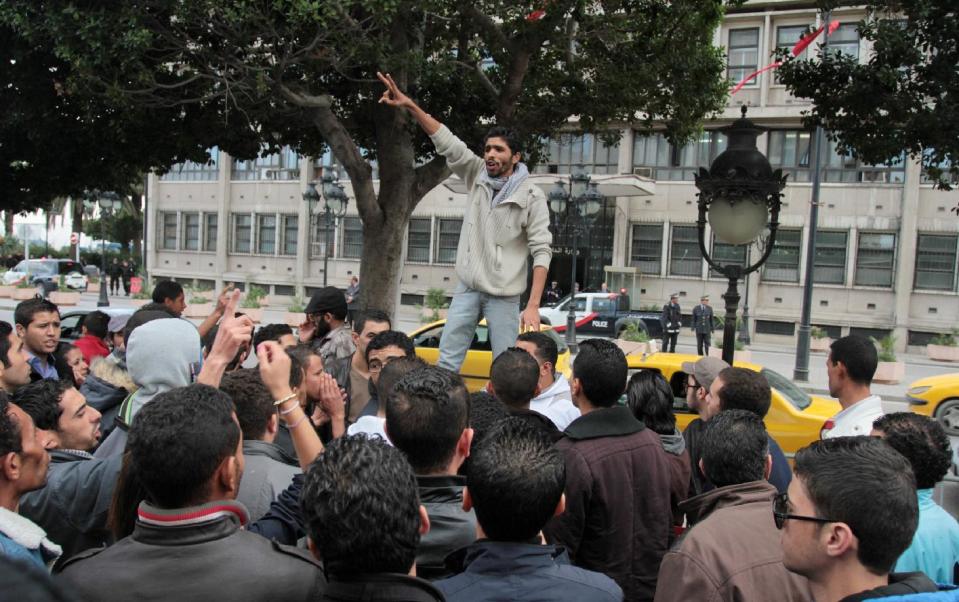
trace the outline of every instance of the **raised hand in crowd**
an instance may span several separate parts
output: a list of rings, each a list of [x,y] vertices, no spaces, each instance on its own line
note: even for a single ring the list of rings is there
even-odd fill
[[[281,418],[286,424],[291,436],[301,467],[306,470],[318,454],[322,453],[324,447],[308,416],[300,406],[296,395],[290,385],[291,359],[278,343],[271,341],[265,341],[256,349],[261,379],[273,396]]]
[[[236,316],[236,309],[239,302],[240,291],[235,290],[227,295],[223,318],[220,322],[217,334],[212,347],[197,378],[197,382],[215,387],[218,387],[224,372],[239,350],[244,345],[249,345],[252,338],[254,324],[248,316]]]

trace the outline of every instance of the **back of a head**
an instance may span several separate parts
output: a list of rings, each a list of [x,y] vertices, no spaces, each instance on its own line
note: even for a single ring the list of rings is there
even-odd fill
[[[162,304],[167,300],[176,300],[180,295],[184,294],[184,289],[180,284],[171,280],[165,280],[158,283],[153,290],[152,297],[153,302]]]
[[[745,368],[731,367],[720,372],[718,376],[723,385],[719,392],[719,399],[721,410],[728,410],[739,409],[750,411],[762,418],[768,413],[771,403],[771,389],[766,378],[762,374]]]
[[[219,389],[225,393],[232,399],[236,414],[244,440],[260,440],[265,436],[270,418],[276,414],[276,409],[273,403],[273,398],[269,390],[263,382],[257,369],[239,369],[225,374],[221,380]]]
[[[367,346],[365,359],[369,362],[370,354],[374,351],[394,346],[404,351],[405,355],[408,357],[415,355],[415,348],[411,339],[404,333],[392,330],[388,330],[376,334],[370,341]]]
[[[457,443],[468,425],[469,405],[469,395],[460,377],[445,369],[432,366],[427,366],[408,373],[397,382],[386,403],[386,430],[392,443],[404,453],[417,474],[430,474],[445,469],[453,457]]]
[[[376,386],[378,398],[381,400],[387,399],[394,389],[397,382],[410,372],[428,366],[421,358],[415,356],[397,358],[392,360],[382,369]]]
[[[279,342],[282,337],[288,335],[293,335],[292,329],[288,324],[275,323],[261,326],[257,329],[252,339],[252,346],[254,351],[259,348],[260,344],[266,341],[270,341]]]
[[[45,312],[51,312],[59,315],[59,310],[57,305],[39,296],[22,301],[15,307],[14,314],[14,323],[25,328],[32,322],[35,314]]]
[[[918,523],[918,504],[913,473],[908,461],[888,444],[877,437],[840,437],[817,441],[799,450],[795,457],[794,474],[806,489],[819,517],[847,524],[858,540],[858,561],[873,574],[882,575],[890,572],[897,559],[910,545]]]
[[[14,402],[32,418],[37,428],[45,430],[55,431],[59,430],[59,420],[62,414],[62,409],[60,405],[60,401],[63,395],[72,385],[69,381],[63,380],[43,379],[20,387],[14,394]]]
[[[233,403],[226,393],[206,385],[195,384],[162,393],[140,410],[130,429],[127,450],[130,455],[132,466],[150,501],[159,507],[173,509],[208,503],[210,480],[223,460],[235,454],[241,435],[240,430],[233,418]]]
[[[878,365],[878,353],[873,342],[866,338],[858,335],[849,335],[835,340],[831,343],[829,356],[832,363],[843,363],[850,379],[855,383],[866,386],[870,385]]]
[[[636,418],[657,434],[666,435],[674,435],[676,420],[673,411],[673,393],[668,383],[660,373],[654,370],[642,370],[635,373],[630,379],[626,388],[627,404]]]
[[[510,416],[497,424],[476,448],[471,455],[467,471],[468,489],[477,519],[487,537],[495,541],[525,542],[537,535],[554,513],[564,491],[566,476],[563,455],[555,449],[547,436],[527,422]]]
[[[505,350],[494,359],[490,371],[490,380],[495,396],[511,408],[528,408],[530,402],[535,395],[539,376],[539,367],[535,359],[528,353],[521,349],[513,347]]]
[[[750,411],[739,409],[722,411],[707,422],[702,438],[702,459],[705,476],[717,487],[747,483],[764,479],[768,452],[768,439],[766,430],[761,417]]]
[[[138,328],[154,320],[165,319],[169,319],[174,316],[167,311],[158,309],[156,310],[140,309],[131,315],[123,329],[124,339],[124,343],[128,348],[130,338],[133,332]]]
[[[99,311],[93,311],[86,315],[83,321],[83,326],[86,330],[88,334],[101,339],[106,337],[109,331],[108,326],[110,322],[110,316],[103,312]]]
[[[500,422],[510,416],[509,412],[504,403],[484,390],[470,393],[469,425],[475,431],[471,445],[471,450],[476,448],[480,440]],[[469,457],[465,462],[469,463]]]
[[[0,361],[5,369],[10,367],[9,354],[10,348],[11,346],[9,337],[13,330],[13,326],[8,322],[0,320]]]
[[[357,436],[336,438],[314,461],[306,472],[300,502],[307,533],[314,544],[328,574],[340,577],[355,574],[390,573],[407,573],[413,564],[420,538],[420,522],[417,484],[414,474],[402,453],[380,439]]]
[[[142,388],[150,390],[166,390],[191,384],[199,372],[202,357],[199,333],[193,324],[183,319],[172,318],[167,315],[165,319],[152,321],[138,326],[133,330],[128,340],[126,354],[127,367],[131,378]]]
[[[523,341],[531,343],[535,345],[537,358],[539,362],[548,362],[555,367],[558,357],[558,348],[555,341],[548,335],[540,331],[529,331],[520,334],[517,338],[517,342]]]
[[[381,310],[375,309],[367,309],[367,310],[358,315],[354,321],[353,327],[353,331],[359,334],[363,332],[367,322],[385,323],[391,330],[392,324],[389,314]]]
[[[953,454],[949,438],[941,424],[936,419],[910,412],[901,412],[884,415],[874,422],[874,429],[881,432],[882,438],[894,449],[903,455],[911,464],[916,480],[918,489],[931,489],[946,476],[952,463]]]
[[[625,356],[621,349],[612,342],[604,339],[589,339],[580,343],[579,350],[573,366],[573,378],[580,380],[583,393],[592,405],[598,407],[611,407],[617,403],[625,388],[628,369]]]

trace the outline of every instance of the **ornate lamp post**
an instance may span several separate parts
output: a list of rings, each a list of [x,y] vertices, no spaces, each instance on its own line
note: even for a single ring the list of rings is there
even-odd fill
[[[122,201],[119,195],[114,192],[101,192],[97,190],[87,191],[87,197],[84,201],[88,214],[92,216],[95,209],[98,205],[100,209],[101,243],[101,282],[97,307],[106,307],[110,306],[105,279],[107,263],[105,251],[106,224],[105,219],[110,216],[121,207]]]
[[[324,254],[323,285],[327,287],[328,279],[328,267],[329,251],[331,244],[330,238],[335,220],[345,215],[349,198],[344,189],[343,185],[338,182],[338,178],[335,171],[331,173],[324,173],[321,179],[323,206],[321,214],[317,212],[321,195],[316,186],[316,182],[311,182],[307,185],[307,189],[303,194],[303,199],[308,204],[310,216],[322,217],[325,237]]]
[[[780,169],[773,172],[768,160],[756,147],[756,139],[764,130],[746,118],[747,107],[743,105],[741,118],[723,130],[729,141],[727,149],[716,158],[708,170],[701,168],[694,181],[698,190],[698,237],[701,253],[709,265],[728,279],[728,288],[723,297],[726,307],[723,341],[723,360],[732,365],[734,357],[736,333],[736,313],[740,298],[738,280],[758,269],[770,256],[776,238],[782,193],[786,180]],[[752,243],[768,226],[768,240],[762,255],[755,264],[743,266],[738,264],[720,265],[710,256],[705,243],[705,229],[707,218],[717,239],[727,243],[740,245]]]
[[[560,216],[566,213],[565,221],[572,234],[571,243],[571,251],[572,261],[570,287],[570,299],[568,307],[566,334],[566,342],[572,353],[576,351],[575,287],[576,281],[577,239],[581,232],[586,233],[589,222],[600,210],[604,197],[600,194],[595,183],[590,182],[591,176],[579,165],[570,176],[567,183],[558,179],[548,195],[549,206],[558,223],[562,221]]]

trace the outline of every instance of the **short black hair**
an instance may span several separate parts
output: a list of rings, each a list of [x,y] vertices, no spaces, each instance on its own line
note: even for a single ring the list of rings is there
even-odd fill
[[[861,385],[870,385],[874,376],[878,363],[878,353],[874,343],[867,338],[857,335],[849,335],[835,340],[831,343],[829,358],[833,364],[842,363],[845,367],[847,373],[852,381]]]
[[[676,427],[676,420],[673,410],[674,399],[672,389],[661,373],[655,370],[640,370],[632,375],[626,387],[627,405],[632,411],[635,417],[656,433],[662,435],[671,435],[675,433]]]
[[[721,370],[717,376],[724,384],[718,393],[720,409],[725,410],[740,409],[750,411],[762,418],[768,413],[771,403],[771,388],[766,378],[758,372],[744,368],[731,367]]]
[[[579,350],[573,366],[573,378],[580,381],[583,393],[592,405],[598,407],[613,407],[624,393],[628,371],[626,358],[622,350],[611,341],[603,339],[589,339],[580,343]]]
[[[500,422],[510,416],[509,410],[503,402],[483,390],[470,393],[469,425],[475,431],[471,445],[471,450],[476,448],[480,440]]]
[[[498,137],[504,139],[512,154],[522,153],[522,144],[520,136],[517,131],[507,127],[501,126],[494,126],[486,132],[483,141],[485,146],[489,139]]]
[[[0,458],[10,453],[18,453],[22,451],[21,438],[21,428],[17,421],[9,412],[10,399],[4,391],[0,391]]]
[[[252,339],[252,345],[254,352],[258,349],[260,344],[266,341],[272,341],[279,342],[280,338],[284,336],[294,334],[292,329],[288,324],[275,323],[260,326],[256,331]]]
[[[379,401],[385,405],[385,401],[393,391],[397,382],[408,373],[412,371],[427,366],[426,362],[414,355],[410,357],[404,357],[393,359],[385,365],[380,373],[376,386],[377,397]]]
[[[277,410],[273,404],[273,397],[261,378],[258,369],[240,369],[224,374],[218,387],[232,399],[235,411],[244,440],[259,440],[265,435],[270,418],[275,415]]]
[[[56,313],[59,317],[59,309],[57,305],[39,296],[22,301],[16,306],[14,313],[14,323],[23,327],[27,328],[32,321],[37,313],[48,312]]]
[[[87,314],[83,319],[82,326],[86,329],[88,333],[98,338],[105,338],[108,334],[108,327],[110,319],[109,315],[101,311],[94,311]]]
[[[530,402],[535,395],[539,377],[539,365],[531,354],[522,349],[512,347],[503,351],[493,360],[490,371],[490,380],[495,396],[507,405],[513,408],[528,408]]]
[[[152,293],[152,300],[156,303],[164,303],[166,299],[175,300],[180,296],[184,294],[184,289],[180,284],[172,280],[165,280],[156,284],[156,285]]]
[[[13,330],[12,325],[5,321],[0,320],[0,361],[5,369],[10,367],[9,352],[11,348],[9,337]]]
[[[940,422],[933,418],[910,412],[899,412],[885,415],[874,421],[874,428],[883,433],[882,437],[887,443],[906,458],[912,466],[918,489],[931,489],[946,476],[952,463],[953,454],[949,438]]]
[[[73,386],[72,382],[65,380],[43,379],[20,387],[13,395],[14,403],[31,416],[37,428],[44,430],[59,431],[59,420],[62,415],[62,410],[60,403],[65,392]]]
[[[415,355],[415,348],[412,340],[405,334],[401,332],[392,330],[388,330],[379,333],[372,338],[367,346],[365,359],[368,363],[371,352],[377,350],[392,346],[402,349],[407,357]]]
[[[411,467],[401,452],[379,438],[370,438],[360,435],[337,438],[315,459],[306,472],[300,503],[306,531],[316,547],[328,574],[336,576],[378,573],[407,573],[413,564],[420,539],[420,521],[417,482]]]
[[[168,509],[188,507],[208,501],[210,479],[224,459],[235,454],[241,435],[240,430],[233,418],[233,402],[227,394],[208,385],[194,384],[167,391],[158,395],[140,410],[130,428],[127,448],[134,470],[150,501],[157,506]]]
[[[717,487],[721,487],[763,480],[765,476],[766,461],[769,451],[768,436],[761,417],[751,411],[740,409],[723,410],[707,422],[702,437],[702,458],[705,476]]]
[[[291,388],[299,387],[304,379],[304,373],[308,365],[311,356],[316,356],[322,360],[322,356],[314,349],[310,343],[300,343],[296,345],[286,347],[285,351],[290,358],[291,362],[291,366],[290,379],[289,383]]]
[[[536,536],[553,515],[563,493],[566,480],[565,464],[562,453],[554,448],[550,439],[540,430],[523,420],[509,416],[497,424],[471,454],[467,475],[468,491],[472,499],[477,521],[487,536],[495,541],[524,542]]]
[[[425,366],[404,375],[396,384],[386,403],[386,430],[391,442],[405,454],[417,474],[428,474],[444,469],[453,457],[457,442],[468,425],[469,407],[469,395],[461,378],[448,370],[432,366]]]
[[[352,330],[358,334],[361,334],[367,322],[386,323],[391,330],[392,324],[389,314],[379,309],[368,309],[361,313],[355,318]]]
[[[555,368],[558,358],[558,348],[555,341],[552,337],[540,331],[529,331],[520,334],[516,340],[532,343],[537,349],[535,356],[538,362],[548,363]]]
[[[794,474],[806,489],[819,517],[847,524],[859,541],[857,556],[861,564],[877,576],[890,573],[897,560],[910,544],[918,524],[918,503],[915,478],[908,460],[884,441],[875,437],[859,436],[855,437],[839,437],[816,441],[798,451],[795,457]]]

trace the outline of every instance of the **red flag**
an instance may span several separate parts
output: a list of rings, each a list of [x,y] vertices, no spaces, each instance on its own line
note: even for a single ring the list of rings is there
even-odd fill
[[[790,53],[792,57],[796,57],[804,51],[819,35],[823,33],[824,26],[821,26],[812,32],[802,35],[797,43],[791,48]],[[764,72],[777,68],[782,65],[782,61],[776,61],[748,75],[735,85],[731,90],[730,95],[735,94],[748,83]],[[830,21],[827,35],[834,33],[840,24],[838,21]]]
[[[537,9],[530,13],[526,18],[526,20],[531,22],[540,20],[546,15],[546,11],[541,9]]]

